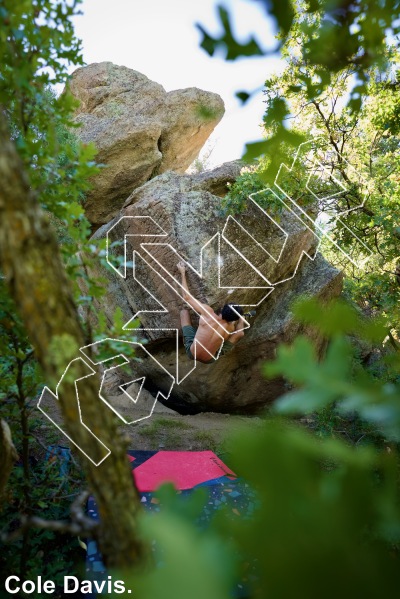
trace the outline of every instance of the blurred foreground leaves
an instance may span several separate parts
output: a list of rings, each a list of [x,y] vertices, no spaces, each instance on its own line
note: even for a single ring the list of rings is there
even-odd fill
[[[156,547],[158,568],[128,581],[142,599],[162,599],[167,589],[176,599],[210,597],[217,599],[239,596],[262,598],[379,597],[391,592],[400,581],[399,555],[400,539],[399,465],[398,446],[389,440],[400,438],[398,360],[388,360],[394,380],[389,386],[374,379],[353,360],[349,333],[382,342],[386,331],[384,322],[370,323],[352,307],[342,302],[323,306],[312,300],[302,300],[294,308],[297,318],[304,322],[310,321],[330,339],[326,359],[319,363],[309,341],[304,337],[298,338],[291,347],[280,347],[276,361],[264,367],[268,377],[283,373],[297,388],[278,401],[260,429],[247,426],[231,437],[228,449],[230,467],[251,486],[257,497],[255,512],[234,517],[229,509],[217,513],[206,531],[198,531],[194,522],[206,500],[195,492],[187,509],[182,499],[168,487],[160,490],[161,512],[154,514],[144,514],[142,518],[143,533]],[[382,444],[351,445],[340,439],[319,439],[301,424],[273,413],[300,414],[323,410],[333,402],[343,411],[352,410],[375,425],[381,437]],[[242,585],[243,594],[237,595],[237,583]]]
[[[285,59],[296,74],[287,91],[300,96],[305,89],[306,102],[319,102],[328,88],[333,86],[342,73],[351,73],[345,103],[350,113],[357,114],[368,92],[369,82],[381,79],[384,73],[391,73],[398,47],[400,28],[400,0],[392,0],[381,2],[370,0],[345,1],[341,0],[256,0],[265,10],[266,16],[275,26],[275,43],[271,45],[266,21],[266,37],[258,43],[250,31],[246,44],[239,40],[232,24],[232,16],[235,11],[234,5],[228,9],[221,5],[217,7],[218,19],[222,34],[218,37],[213,36],[201,25],[197,25],[202,36],[200,46],[212,57],[218,52],[229,61],[250,57],[278,55]],[[264,119],[267,138],[246,145],[245,160],[252,161],[263,156],[267,161],[263,174],[265,182],[273,182],[280,165],[299,144],[299,133],[289,126],[288,118],[292,118],[296,111],[290,116],[289,93],[278,100],[268,101]],[[252,91],[240,90],[236,95],[243,104],[253,96]],[[285,79],[285,74],[280,73],[272,90],[278,93],[281,86],[280,78]],[[271,49],[262,49],[263,43]],[[268,79],[265,85],[268,91]]]

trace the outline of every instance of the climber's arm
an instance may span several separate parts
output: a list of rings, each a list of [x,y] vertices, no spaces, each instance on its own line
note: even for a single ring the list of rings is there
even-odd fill
[[[230,343],[234,344],[238,342],[244,335],[244,320],[241,316],[237,322],[236,320],[235,329],[230,335],[229,339]]]
[[[183,298],[197,313],[202,314],[209,313],[212,309],[208,305],[201,302],[193,297],[190,292],[188,286],[186,275],[186,267],[183,262],[179,262],[177,266],[180,273],[181,273],[183,292]]]

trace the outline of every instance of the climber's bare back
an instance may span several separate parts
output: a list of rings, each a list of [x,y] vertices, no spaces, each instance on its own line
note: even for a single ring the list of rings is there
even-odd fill
[[[182,277],[182,282],[183,296],[185,300],[200,316],[198,329],[192,327],[189,310],[185,309],[181,311],[181,323],[184,334],[185,346],[187,352],[190,358],[206,363],[210,363],[214,358],[221,347],[223,352],[232,348],[244,335],[243,329],[242,318],[238,312],[232,312],[229,308],[227,320],[223,318],[224,311],[222,310],[221,314],[216,313],[210,306],[198,300],[191,295],[189,291],[186,276],[186,268],[184,262],[178,263],[178,269]],[[235,307],[241,310],[240,306]],[[185,330],[189,331],[185,335]]]
[[[206,304],[202,304],[203,311],[200,316],[199,323],[194,342],[191,347],[191,352],[195,355],[197,360],[207,362],[214,356],[224,341],[228,339],[234,344],[236,335],[231,335],[235,329],[234,323],[228,323],[224,321],[221,316],[216,314],[212,308]]]

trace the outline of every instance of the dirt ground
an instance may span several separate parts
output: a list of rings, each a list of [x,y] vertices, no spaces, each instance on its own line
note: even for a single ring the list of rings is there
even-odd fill
[[[255,427],[261,425],[261,418],[254,416],[241,416],[207,412],[194,415],[181,415],[157,402],[151,416],[146,418],[150,411],[148,405],[144,405],[140,408],[136,405],[132,411],[132,402],[127,401],[126,395],[120,395],[108,398],[113,408],[127,420],[142,418],[144,419],[127,426],[121,421],[120,431],[129,438],[128,445],[129,449],[142,450],[211,450],[220,455],[226,452],[226,440],[230,433],[250,424]],[[50,422],[38,411],[40,437],[44,445],[55,444],[66,446],[70,445],[67,438]],[[53,399],[46,410],[49,415],[55,422],[61,423],[60,415]],[[154,399],[148,394],[149,402],[153,403]]]
[[[151,417],[124,429],[130,440],[130,447],[138,449],[149,450],[163,449],[168,450],[211,450],[220,455],[226,451],[226,440],[231,432],[239,429],[250,422],[256,426],[260,423],[260,418],[250,417],[233,416],[216,413],[203,413],[196,415],[189,415],[183,416],[175,413],[173,414],[155,411]]]

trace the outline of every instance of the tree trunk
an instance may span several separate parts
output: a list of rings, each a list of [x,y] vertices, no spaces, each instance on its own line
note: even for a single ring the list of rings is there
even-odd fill
[[[10,136],[4,112],[0,108],[0,263],[12,296],[20,312],[47,383],[54,390],[70,360],[79,357],[78,349],[85,345],[84,336],[55,237],[47,219],[29,185],[29,180]],[[59,401],[65,425],[70,437],[93,461],[82,457],[82,465],[98,506],[101,520],[99,544],[105,561],[108,565],[123,569],[137,563],[144,553],[144,549],[137,535],[137,515],[141,508],[139,498],[128,463],[125,444],[118,433],[115,420],[99,397],[99,381],[97,376],[91,376],[79,388],[79,399],[85,419],[93,434],[82,424],[73,380],[67,381]],[[88,375],[85,363],[79,360],[74,363],[74,380]],[[93,433],[112,453],[105,459],[104,447],[94,438]]]
[[[7,483],[15,461],[18,459],[18,455],[12,441],[11,433],[7,423],[3,420],[0,420],[0,453],[1,457],[0,466],[0,504],[3,498],[3,495],[6,489]]]

